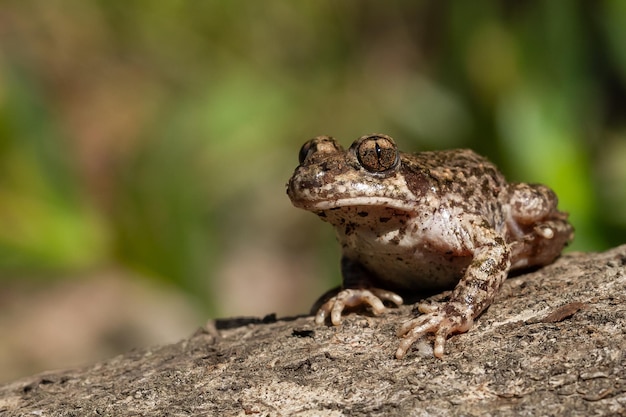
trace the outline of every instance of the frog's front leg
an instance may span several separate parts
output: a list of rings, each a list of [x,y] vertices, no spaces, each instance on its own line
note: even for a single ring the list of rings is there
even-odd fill
[[[343,285],[339,292],[323,303],[317,311],[315,319],[316,324],[323,324],[327,317],[330,316],[330,320],[333,325],[340,325],[343,311],[347,308],[365,305],[370,307],[373,313],[377,315],[383,313],[386,309],[384,302],[386,301],[398,306],[403,304],[403,299],[397,294],[391,291],[376,287],[375,278],[358,262],[344,256],[341,262],[341,267],[343,279]]]
[[[447,337],[452,334],[465,332],[471,328],[476,317],[491,304],[502,283],[506,279],[510,264],[510,251],[503,238],[490,229],[481,229],[481,241],[474,251],[473,260],[467,268],[463,277],[452,292],[448,302],[432,304],[421,303],[418,308],[423,314],[404,323],[398,330],[398,335],[403,338],[396,352],[396,357],[401,360],[413,343],[425,335],[432,332],[435,336],[434,347],[434,355],[439,358],[443,357],[445,344]]]

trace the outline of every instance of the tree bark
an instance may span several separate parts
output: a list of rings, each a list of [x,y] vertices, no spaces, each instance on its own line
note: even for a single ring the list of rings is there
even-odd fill
[[[494,304],[477,320],[471,331],[449,338],[443,360],[432,357],[432,340],[427,338],[416,345],[402,361],[393,358],[399,339],[394,335],[400,323],[411,315],[412,306],[401,306],[377,318],[364,313],[347,315],[341,327],[315,326],[311,317],[216,320],[178,344],[134,351],[84,369],[48,372],[0,386],[0,416],[38,415],[49,416],[101,415],[105,416],[272,415],[340,416],[475,415],[625,415],[626,407],[626,244],[604,253],[571,253],[541,270],[507,279]]]

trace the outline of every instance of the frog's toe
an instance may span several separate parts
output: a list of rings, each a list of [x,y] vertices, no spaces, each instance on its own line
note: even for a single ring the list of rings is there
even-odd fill
[[[438,329],[443,319],[439,313],[432,313],[412,319],[402,324],[397,333],[398,336],[403,338],[399,345],[395,355],[397,359],[402,359],[413,344],[422,337],[428,333],[431,333]],[[443,343],[445,346],[445,339],[448,335],[442,335],[444,339]]]
[[[420,313],[426,314],[435,313],[441,311],[444,304],[446,303],[436,302],[423,302],[418,304],[417,308]]]
[[[402,297],[395,293],[394,292],[377,288],[372,288],[370,291],[378,298],[383,301],[387,301],[394,304],[398,306],[402,305],[404,301],[403,301]]]
[[[444,354],[446,340],[450,334],[464,332],[471,328],[473,321],[470,315],[455,313],[450,313],[445,310],[439,310],[437,311],[432,311],[406,322],[399,328],[397,333],[399,337],[403,337],[396,352],[396,358],[401,359],[415,342],[428,333],[432,333],[435,335],[433,355],[438,358],[442,358]],[[458,311],[453,308],[448,311]]]
[[[315,320],[316,324],[322,324],[330,314],[331,324],[336,325],[341,324],[341,317],[343,312],[346,308],[359,306],[364,304],[369,306],[374,314],[379,315],[387,310],[382,301],[387,301],[397,305],[401,305],[403,301],[400,296],[390,291],[375,288],[373,289],[345,289],[340,292],[322,305],[317,312]]]
[[[332,309],[333,299],[331,299],[318,308],[315,318],[315,323],[319,325],[323,324]]]

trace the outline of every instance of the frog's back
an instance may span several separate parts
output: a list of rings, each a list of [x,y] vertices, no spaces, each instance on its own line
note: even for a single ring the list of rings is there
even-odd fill
[[[402,163],[408,170],[426,172],[431,178],[442,186],[455,184],[455,188],[474,189],[488,183],[499,188],[505,188],[507,183],[504,177],[492,162],[486,158],[469,149],[456,149],[443,151],[427,151],[414,154],[403,154]],[[482,188],[481,192],[488,192]]]
[[[464,213],[472,213],[482,217],[494,227],[499,228],[503,226],[503,208],[508,202],[508,183],[499,170],[487,159],[468,149],[456,149],[447,151],[425,152],[403,155],[402,165],[407,183],[417,193],[433,192],[437,194],[440,203]]]

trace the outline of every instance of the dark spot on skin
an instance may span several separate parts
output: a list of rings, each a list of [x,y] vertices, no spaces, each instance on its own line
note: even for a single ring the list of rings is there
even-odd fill
[[[465,184],[457,184],[455,185],[460,186],[464,200],[467,201],[471,199],[474,195],[474,191],[472,187],[469,187]]]
[[[458,310],[454,304],[450,303],[447,303],[443,308],[443,312],[449,316],[449,317],[453,317],[455,316],[459,317],[463,314]]]
[[[489,181],[487,178],[483,178],[482,182],[481,183],[481,192],[485,195],[487,195],[490,191],[490,186]]]
[[[494,242],[498,245],[503,246],[505,245],[505,242],[503,238],[499,236],[498,236],[494,238]]]
[[[508,254],[507,256],[503,256],[500,261],[494,269],[496,273],[498,271],[503,271],[507,270],[507,262],[509,258]]]
[[[489,280],[482,280],[475,282],[475,284],[474,286],[482,291],[487,292],[489,288],[490,288],[494,281],[495,280],[491,280],[487,279]]]
[[[316,213],[319,217],[324,218],[328,217],[327,216],[326,212],[322,211],[317,213]]]
[[[379,222],[384,223],[388,222],[391,218],[389,217],[380,217],[379,220]]]
[[[419,168],[414,166],[408,167],[403,163],[401,166],[401,173],[404,177],[407,186],[410,191],[415,195],[419,197],[426,194],[429,190],[431,186],[427,172],[425,172]]]
[[[348,222],[346,225],[345,230],[345,235],[349,235],[353,233],[356,227],[356,224],[352,222]]]
[[[357,215],[361,217],[367,217],[369,213],[364,211],[360,211],[362,212],[358,212]]]

